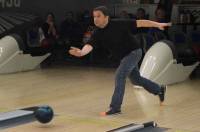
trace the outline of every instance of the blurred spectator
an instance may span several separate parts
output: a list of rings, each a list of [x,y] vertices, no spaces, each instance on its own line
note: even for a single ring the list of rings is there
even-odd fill
[[[60,36],[61,38],[66,40],[67,38],[70,42],[79,41],[80,41],[82,36],[80,27],[78,23],[74,20],[74,16],[73,12],[67,12],[64,19],[61,23],[60,30]]]
[[[86,32],[89,26],[93,26],[94,24],[93,25],[93,20],[91,15],[89,11],[90,10],[85,10],[83,14],[81,16],[80,22],[81,28],[83,33]]]
[[[145,10],[142,8],[138,8],[136,14],[136,19],[139,20],[144,20],[145,19],[146,21],[147,17]],[[147,28],[143,28],[145,27],[141,28],[138,28],[137,31],[139,33],[146,33],[150,30]]]
[[[163,39],[165,39],[169,38],[168,35],[168,30],[165,30],[163,31],[159,29],[155,28],[150,28],[147,35],[147,47],[151,47],[154,43]],[[165,9],[161,6],[157,8],[155,12],[155,21],[162,23],[165,23],[166,21],[166,13]],[[150,40],[155,40],[153,41]]]
[[[50,12],[51,13],[47,13],[46,17],[46,21],[45,22],[42,26],[42,30],[44,34],[44,38],[41,42],[41,45],[45,50],[50,51],[51,55],[44,61],[42,65],[44,64],[46,65],[50,65],[53,63],[51,62],[55,60],[55,51],[56,41],[58,37],[57,30],[55,24],[55,19],[54,14]]]
[[[157,8],[155,12],[156,20],[158,22],[164,22],[162,23],[166,22],[166,12],[164,8],[160,7],[158,8]]]
[[[120,18],[129,19],[130,18],[128,12],[124,10],[122,10],[119,15]]]
[[[42,28],[45,38],[49,38],[56,39],[58,36],[55,24],[55,18],[53,13],[48,13],[46,17],[46,21],[42,26]]]
[[[144,9],[142,8],[138,8],[136,14],[136,18],[137,20],[146,19],[146,13]]]

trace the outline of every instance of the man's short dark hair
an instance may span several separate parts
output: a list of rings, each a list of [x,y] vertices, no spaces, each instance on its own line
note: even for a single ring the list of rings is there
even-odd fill
[[[107,7],[105,6],[99,6],[95,8],[94,7],[93,11],[101,11],[105,16],[109,16],[109,12]]]

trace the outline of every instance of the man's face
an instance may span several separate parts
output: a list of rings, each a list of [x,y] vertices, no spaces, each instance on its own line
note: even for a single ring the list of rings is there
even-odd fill
[[[101,11],[93,11],[94,23],[97,27],[101,28],[105,27],[105,25],[108,21],[109,16],[105,16]]]

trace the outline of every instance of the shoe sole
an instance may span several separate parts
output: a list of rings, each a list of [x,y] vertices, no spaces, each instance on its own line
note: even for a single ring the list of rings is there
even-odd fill
[[[161,102],[160,100],[160,106],[163,106],[163,104],[165,100],[166,96],[166,94],[168,86],[166,84],[165,88],[164,93],[164,101],[163,101]]]
[[[101,111],[100,116],[109,116],[121,114],[121,112],[119,112],[112,114],[106,114],[106,112],[102,112]]]
[[[108,116],[113,116],[111,115],[115,116],[113,115],[118,115],[122,113],[120,112],[117,113],[105,115]]]

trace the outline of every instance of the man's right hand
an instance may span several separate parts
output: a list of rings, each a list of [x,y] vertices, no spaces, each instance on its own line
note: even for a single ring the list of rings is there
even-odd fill
[[[164,27],[168,27],[172,26],[172,23],[158,23],[158,27],[160,30],[164,30],[166,28]]]
[[[70,54],[77,57],[82,57],[81,52],[82,51],[78,48],[74,47],[70,47],[69,54]]]

